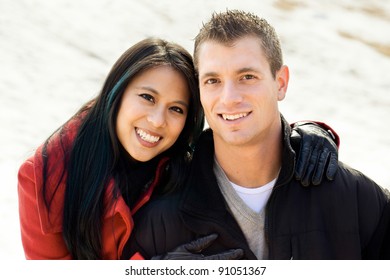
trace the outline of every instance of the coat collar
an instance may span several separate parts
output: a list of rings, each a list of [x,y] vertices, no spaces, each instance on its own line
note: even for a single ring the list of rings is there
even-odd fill
[[[206,235],[212,233],[218,233],[222,243],[231,248],[242,248],[245,253],[245,257],[249,259],[257,259],[246,243],[244,235],[239,226],[228,210],[223,196],[219,189],[216,177],[213,172],[214,156],[214,148],[213,133],[211,129],[207,129],[202,134],[196,146],[196,147],[187,183],[183,192],[179,207],[184,222],[189,229],[200,235]],[[279,187],[289,182],[293,176],[295,165],[295,153],[290,144],[291,127],[281,115],[283,135],[283,152],[282,167],[275,187]]]
[[[216,178],[213,172],[214,152],[214,148],[213,133],[211,129],[207,129],[202,133],[196,146],[191,166],[189,175],[181,204],[181,208],[185,211],[198,214],[196,216],[203,216],[212,219],[217,219],[226,212],[226,209],[223,197],[218,187]]]
[[[216,178],[213,172],[214,154],[214,148],[213,133],[211,129],[207,129],[202,134],[196,146],[188,180],[186,186],[181,204],[181,208],[186,211],[190,211],[200,216],[218,219],[220,215],[226,212],[226,206],[222,195],[219,189]],[[287,121],[281,116],[283,135],[282,167],[275,186],[280,186],[289,182],[293,177],[295,166],[295,153],[290,143],[291,128]]]
[[[42,170],[43,166],[42,157],[42,152],[43,144],[38,148],[34,156],[34,168],[36,191],[36,196],[42,232],[47,233],[54,233],[62,231],[64,200],[65,194],[67,173],[63,171],[64,167],[63,163],[65,155],[62,150],[70,150],[82,121],[84,114],[79,118],[72,119],[64,128],[65,133],[61,135],[58,133],[51,138],[48,147],[47,152],[50,156],[48,160],[49,176],[48,178],[49,186],[57,186],[57,182],[60,182],[57,188],[52,187],[47,190],[47,196],[52,198],[50,210],[46,207],[45,200],[43,196],[43,181]],[[117,198],[113,197],[115,186],[114,178],[110,180],[105,190],[104,201],[105,209],[104,218],[111,217],[119,212],[128,228],[129,235],[132,224],[131,216],[149,200],[155,188],[160,182],[169,159],[168,157],[162,157],[159,162],[153,180],[131,210],[129,208],[121,195]]]
[[[289,124],[281,114],[282,129],[283,133],[282,160],[282,167],[275,186],[276,187],[286,184],[292,180],[294,174],[296,162],[296,153],[293,149],[291,145],[290,139],[292,130]]]
[[[244,250],[246,259],[256,259],[256,257],[250,249],[247,243],[243,233],[235,220],[227,210],[223,196],[219,189],[216,178],[213,172],[214,154],[214,150],[213,135],[211,130],[205,130],[202,134],[196,146],[188,180],[182,195],[184,195],[180,201],[179,209],[183,221],[187,228],[194,232],[198,236],[202,236],[217,232],[219,236],[219,242],[224,245],[223,249],[230,248],[240,248]]]

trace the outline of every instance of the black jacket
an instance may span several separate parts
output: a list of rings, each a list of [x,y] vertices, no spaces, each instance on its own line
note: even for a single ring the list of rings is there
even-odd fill
[[[266,207],[266,238],[269,248],[269,259],[390,259],[390,196],[388,191],[383,189],[361,173],[340,162],[335,181],[323,181],[320,186],[304,187],[294,179],[295,154],[290,145],[289,139],[291,131],[289,125],[283,120],[284,137],[283,142],[283,161],[281,171]],[[167,252],[198,237],[218,232],[219,237],[203,254],[212,254],[235,248],[242,248],[245,253],[244,259],[256,259],[236,221],[226,208],[225,201],[219,189],[213,170],[213,159],[214,151],[212,130],[204,132],[196,148],[188,181],[182,193],[161,197],[152,201],[134,216],[136,225],[129,242],[127,250],[130,256],[137,252],[147,258]]]

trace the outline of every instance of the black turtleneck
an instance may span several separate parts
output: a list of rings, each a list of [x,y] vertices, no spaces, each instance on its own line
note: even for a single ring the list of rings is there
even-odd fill
[[[155,176],[156,171],[157,167],[160,157],[156,157],[149,161],[145,162],[140,162],[135,160],[130,157],[126,157],[121,159],[118,164],[116,180],[119,185],[120,190],[125,201],[127,205],[131,208],[136,202],[139,198],[143,191],[147,189]],[[123,151],[123,155],[128,152]]]

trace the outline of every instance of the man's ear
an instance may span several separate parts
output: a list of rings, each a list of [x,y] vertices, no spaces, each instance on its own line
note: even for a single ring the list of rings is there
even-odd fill
[[[287,90],[289,81],[289,70],[288,66],[284,65],[277,71],[275,80],[276,80],[278,88],[278,101],[280,101],[284,99],[286,95]]]

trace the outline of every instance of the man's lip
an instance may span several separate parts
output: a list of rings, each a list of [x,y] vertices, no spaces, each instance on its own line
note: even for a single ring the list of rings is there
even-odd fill
[[[223,113],[217,114],[225,121],[236,121],[244,118],[248,116],[251,112],[240,112],[236,113]]]

